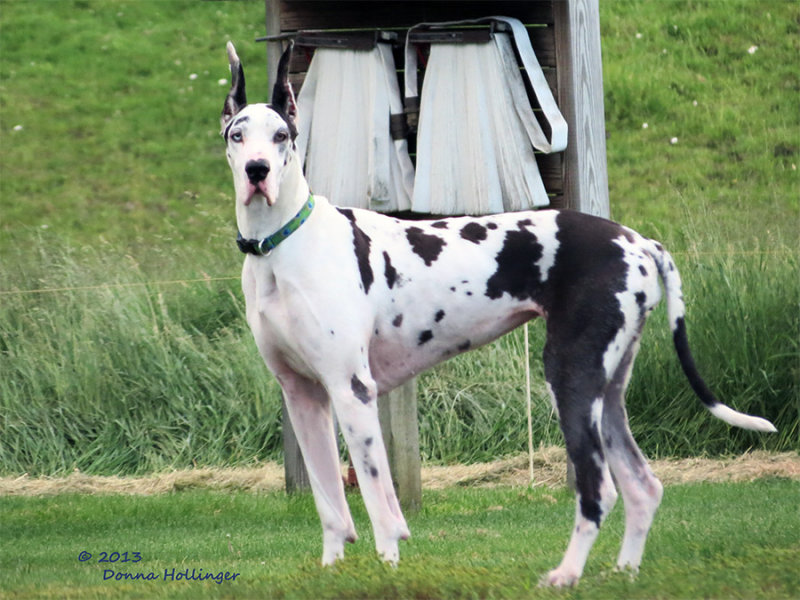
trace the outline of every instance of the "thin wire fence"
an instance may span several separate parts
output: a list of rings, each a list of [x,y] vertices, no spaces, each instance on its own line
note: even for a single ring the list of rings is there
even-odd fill
[[[156,280],[137,282],[108,283],[93,285],[56,287],[52,288],[35,288],[24,290],[0,290],[0,296],[15,296],[32,294],[61,293],[80,291],[87,291],[130,288],[175,285],[205,284],[224,281],[231,281],[240,279],[240,275],[206,277],[187,279]],[[790,248],[776,250],[740,250],[718,251],[679,251],[669,252],[674,256],[720,256],[763,255],[788,255],[794,253]]]

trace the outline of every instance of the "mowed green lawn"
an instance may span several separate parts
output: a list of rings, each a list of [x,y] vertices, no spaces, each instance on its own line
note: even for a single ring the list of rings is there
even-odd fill
[[[363,504],[357,492],[348,496],[361,539],[346,549],[347,559],[333,568],[320,567],[321,532],[311,496],[190,491],[154,496],[102,496],[2,497],[0,505],[0,597],[11,598],[521,598],[796,598],[800,593],[800,516],[798,506],[800,483],[773,478],[748,483],[669,485],[653,528],[641,573],[635,578],[613,571],[623,526],[621,502],[601,532],[578,588],[562,592],[537,588],[539,577],[559,562],[572,525],[574,499],[567,489],[457,488],[425,493],[423,511],[409,517],[412,539],[401,545],[401,565],[395,570],[378,562]],[[223,582],[199,579],[209,573]],[[152,578],[127,580],[126,575]]]

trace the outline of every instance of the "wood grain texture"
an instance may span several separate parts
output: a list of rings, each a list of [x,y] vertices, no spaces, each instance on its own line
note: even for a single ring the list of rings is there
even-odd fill
[[[559,102],[560,108],[569,125],[569,139],[565,157],[565,167],[564,194],[568,207],[588,213],[608,217],[609,211],[601,51],[599,21],[599,8],[597,0],[571,0],[554,4]]]
[[[388,456],[394,484],[403,509],[408,512],[420,509],[422,503],[421,472],[417,407],[416,379],[412,379],[394,390],[380,397],[378,401],[379,415],[384,442]]]
[[[283,432],[284,454],[284,467],[286,491],[289,493],[305,490],[310,488],[310,483],[308,475],[298,443],[296,436],[293,430],[286,405],[285,398],[282,398],[282,416]]]

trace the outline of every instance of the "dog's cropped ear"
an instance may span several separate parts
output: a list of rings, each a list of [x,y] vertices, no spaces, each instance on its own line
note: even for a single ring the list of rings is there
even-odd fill
[[[232,43],[229,41],[227,44],[227,52],[229,60],[231,73],[231,87],[224,104],[221,116],[221,125],[223,130],[229,121],[242,109],[247,105],[245,89],[245,81],[243,69],[240,60]]]
[[[293,139],[296,135],[297,106],[295,96],[288,78],[290,62],[293,50],[294,41],[290,40],[287,48],[281,56],[279,63],[270,103],[271,107],[284,117],[291,129]]]

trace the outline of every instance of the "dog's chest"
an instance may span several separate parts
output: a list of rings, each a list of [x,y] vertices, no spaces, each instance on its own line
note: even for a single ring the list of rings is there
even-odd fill
[[[303,350],[304,344],[299,344],[297,340],[303,340],[304,328],[298,328],[301,310],[292,308],[291,294],[276,276],[270,263],[265,260],[247,260],[244,265],[242,281],[245,300],[247,321],[260,352],[273,372],[281,365],[287,365],[297,372],[310,377],[316,374],[309,368],[310,358]]]

